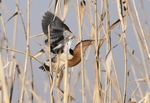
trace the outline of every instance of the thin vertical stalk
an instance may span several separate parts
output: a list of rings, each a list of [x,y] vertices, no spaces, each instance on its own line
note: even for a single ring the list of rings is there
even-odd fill
[[[146,34],[148,39],[150,40],[150,35],[148,34],[150,34],[148,22],[147,19],[148,21],[147,17],[144,7],[143,0],[140,0],[140,3],[143,15],[145,24],[146,26],[146,31],[147,33]]]
[[[17,68],[13,67],[14,71],[13,70],[12,81],[10,91],[10,98],[9,96],[10,103],[12,103],[13,91],[14,83],[15,81],[16,69]],[[12,63],[15,64],[15,62]]]
[[[3,68],[2,63],[2,50],[1,52],[2,49],[1,48],[2,44],[1,46],[2,42],[1,41],[0,46],[0,81],[2,82],[2,86],[3,98],[3,103],[9,103],[8,91],[7,88],[8,90],[7,86],[8,87],[6,83],[6,78],[5,80],[4,72],[2,68]]]
[[[106,53],[108,53],[111,47],[111,36],[109,35],[110,33],[110,29],[109,31],[110,27],[110,22],[109,11],[109,7],[108,0],[105,1],[106,15],[106,35],[105,33],[106,37]],[[109,94],[111,98],[112,93],[111,82],[110,76],[111,74],[111,59],[112,55],[110,52],[109,57],[111,58],[106,58],[106,62],[108,70],[107,72],[106,70],[106,80],[105,83],[106,81],[105,86],[106,88],[109,84],[110,86],[108,88]],[[108,101],[107,100],[106,95],[107,93],[105,95],[104,102]],[[112,102],[110,98],[110,100],[109,103],[111,103]],[[107,92],[107,90],[105,91]]]
[[[9,47],[9,44],[7,35],[5,25],[4,20],[1,14],[0,17],[0,18],[2,26],[3,33],[2,34],[4,35],[4,39],[6,47],[7,49]],[[9,60],[9,54],[8,50],[6,50],[6,62],[10,61]],[[8,70],[7,72],[8,68],[6,68],[6,78],[8,75],[7,74],[8,72]],[[1,43],[1,45],[2,45],[2,44]],[[11,73],[11,72],[10,71],[10,73]],[[9,76],[10,76],[10,75],[9,74]]]
[[[10,52],[12,53],[12,61],[10,65],[10,71],[12,78],[11,88],[10,93],[10,103],[12,102],[13,90],[15,79],[16,69],[13,68],[16,68],[16,66],[14,65],[16,61],[15,54],[15,52],[14,51]],[[16,43],[17,33],[17,28],[18,24],[17,26],[18,20],[18,16],[15,16],[14,25],[14,32],[13,36],[14,34],[13,39],[13,49],[17,48],[16,47]],[[16,11],[15,9],[16,13],[18,11],[18,7],[16,5]],[[18,5],[19,1],[20,0],[16,0],[16,4]],[[12,69],[15,69],[14,70],[12,73]]]
[[[48,25],[48,55],[49,55],[49,60],[50,62],[49,62],[49,65],[50,65],[50,75],[53,75],[52,66],[51,66],[51,48],[50,48],[50,25]],[[55,103],[54,97],[53,97],[53,87],[54,87],[55,79],[56,78],[57,72],[56,72],[56,74],[53,81],[53,80],[52,76],[49,77],[49,81],[50,81],[50,101],[51,101],[51,103]],[[56,70],[57,71],[57,70]]]
[[[61,20],[65,20],[66,15],[68,10],[68,0],[64,0],[64,6],[63,19]]]
[[[95,99],[92,100],[95,100],[96,103],[100,103],[100,91],[101,93],[100,89],[101,91],[100,83],[100,79],[99,66],[100,68],[99,63],[99,55],[98,40],[98,30],[97,26],[98,28],[97,21],[98,23],[97,16],[98,15],[97,12],[98,14],[97,9],[97,0],[94,0],[94,8],[95,10],[94,14],[95,12],[94,18],[95,16],[94,21],[95,19],[94,23],[95,21],[94,25],[95,23],[94,28],[94,32],[95,36],[94,34],[95,40],[95,53],[96,57],[95,55],[96,59],[96,60],[95,64],[96,66],[95,70],[96,68],[95,72],[96,76],[95,77],[95,85],[94,83],[95,87],[94,85],[95,88],[94,89]]]
[[[117,4],[118,14],[120,19],[122,30],[122,35],[124,36],[123,40],[124,54],[124,95],[123,99],[124,103],[125,103],[126,99],[126,95],[127,83],[127,55],[126,42],[125,34],[126,26],[125,22],[123,20],[123,15],[121,9],[122,11],[121,7],[122,8],[120,4],[120,0],[117,0]]]
[[[110,49],[111,45],[110,41],[111,43],[109,32],[110,34],[109,28],[110,30],[110,24],[109,11],[109,7],[108,0],[105,1],[106,9],[106,51],[107,53]]]
[[[28,9],[27,16],[27,32],[26,36],[27,34],[26,38],[27,36],[26,43],[26,54],[24,67],[24,71],[22,83],[22,86],[20,98],[20,103],[23,103],[23,100],[25,89],[26,75],[28,62],[28,58],[30,50],[29,51],[30,37],[30,0],[27,0],[27,11]],[[29,100],[28,100],[28,103],[32,102]]]
[[[82,38],[81,25],[80,11],[79,8],[80,8],[79,5],[80,5],[79,0],[77,0],[77,10],[78,22],[79,36],[78,40],[81,42],[80,45],[81,52],[80,50],[81,54],[81,71],[82,77],[81,75],[82,81],[82,103],[85,103],[86,102],[85,93],[85,79],[84,81],[85,76],[85,72],[84,68],[85,70],[84,65],[84,61],[83,54],[82,41],[81,43]]]
[[[2,84],[2,93],[5,93],[3,94],[4,100],[3,98],[4,102],[9,103],[8,90],[8,85],[6,84],[6,80],[4,74],[4,72],[2,68],[2,40],[0,40],[0,69],[1,67],[0,72],[0,80]],[[4,20],[1,14],[0,17],[0,18],[2,25],[3,30],[4,34],[3,32],[6,45],[6,49],[7,48],[9,47],[8,42],[6,31],[5,25],[4,24]],[[8,63],[8,59],[9,55],[8,50],[6,50],[6,54],[7,58],[6,57],[7,61]]]
[[[30,62],[31,74],[31,81],[32,79],[31,83],[32,91],[34,91],[34,79],[33,72],[32,61],[32,57],[30,57]],[[31,99],[32,103],[33,103],[33,93],[31,93]]]
[[[117,70],[114,59],[112,56],[112,64],[114,68],[114,74],[116,78],[116,82],[117,86],[118,87],[116,91],[118,93],[116,93],[118,97],[119,102],[122,103],[123,103],[123,101],[121,91],[119,87],[120,87],[117,73]]]
[[[30,59],[29,59],[29,62],[30,62],[30,69],[31,69],[31,79],[32,81],[31,82],[32,91],[34,91],[34,76],[33,75],[32,57],[31,56],[29,56]],[[29,8],[29,12],[28,12],[29,18],[28,18],[29,28],[28,29],[29,29],[29,31],[27,31],[29,34],[28,35],[29,35],[29,38],[28,39],[30,39],[30,8]],[[32,103],[33,103],[33,93],[31,93],[31,101],[32,101]],[[31,4],[32,0],[31,1],[29,1],[29,4],[28,4],[29,6],[28,7],[30,7],[30,4]],[[29,46],[29,54],[30,54],[30,46]],[[29,41],[29,44],[30,44],[30,41]],[[26,36],[27,37],[27,36]],[[27,39],[27,38],[26,39]]]
[[[16,47],[16,43],[17,39],[16,41],[17,37],[17,30],[18,24],[17,26],[18,20],[18,16],[15,16],[14,21],[14,28],[13,41],[13,49],[17,48]],[[12,51],[12,55],[14,59],[15,57],[15,52]],[[16,5],[16,11],[15,9],[16,13],[18,11],[18,7]],[[18,5],[19,1],[20,0],[16,0],[16,4]]]
[[[68,79],[69,81],[68,68],[68,53],[66,52],[65,65],[64,79],[64,103],[67,103],[68,101],[69,90],[69,86]],[[68,49],[70,48],[66,47],[66,51],[68,51]],[[65,41],[66,41],[66,40],[65,39]]]

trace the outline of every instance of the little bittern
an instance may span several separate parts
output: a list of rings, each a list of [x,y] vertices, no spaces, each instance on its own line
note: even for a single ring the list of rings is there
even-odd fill
[[[81,58],[81,50],[80,46],[81,42],[82,42],[82,45],[83,55],[85,51],[86,51],[87,47],[91,45],[92,43],[93,45],[94,40],[85,40],[83,41],[79,42],[75,47],[74,50],[70,49],[70,51],[73,57],[71,58],[73,59],[68,60],[68,67],[72,67],[78,64],[79,62],[80,64]],[[56,69],[57,66],[59,68],[59,70],[63,68],[64,68],[65,62],[65,56],[59,56],[58,55],[54,56],[51,60],[51,66],[53,71],[57,70]],[[46,69],[48,72],[50,69],[49,63],[50,64],[48,59],[43,65],[39,67],[40,69],[45,70]],[[58,60],[59,58],[59,63],[57,62]],[[45,69],[44,68],[45,66]]]

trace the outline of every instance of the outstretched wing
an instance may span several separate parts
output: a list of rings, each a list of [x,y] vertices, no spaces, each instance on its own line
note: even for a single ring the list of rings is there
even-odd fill
[[[64,23],[63,23],[61,19],[56,16],[53,16],[55,15],[50,12],[48,10],[43,17],[42,23],[42,27],[44,34],[48,36],[48,26],[50,26],[50,42],[52,47],[55,46],[53,47],[57,46],[57,43],[62,40],[64,39],[63,32]]]

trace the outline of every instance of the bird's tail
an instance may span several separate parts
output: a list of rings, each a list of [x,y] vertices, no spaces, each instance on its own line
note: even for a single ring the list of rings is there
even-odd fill
[[[46,65],[45,66],[45,62],[43,65],[38,68],[42,69],[44,71],[50,71],[50,67]]]

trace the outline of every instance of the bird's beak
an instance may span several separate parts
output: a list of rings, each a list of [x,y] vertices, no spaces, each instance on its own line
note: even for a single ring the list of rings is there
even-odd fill
[[[89,45],[93,44],[94,42],[94,40],[92,40]]]

